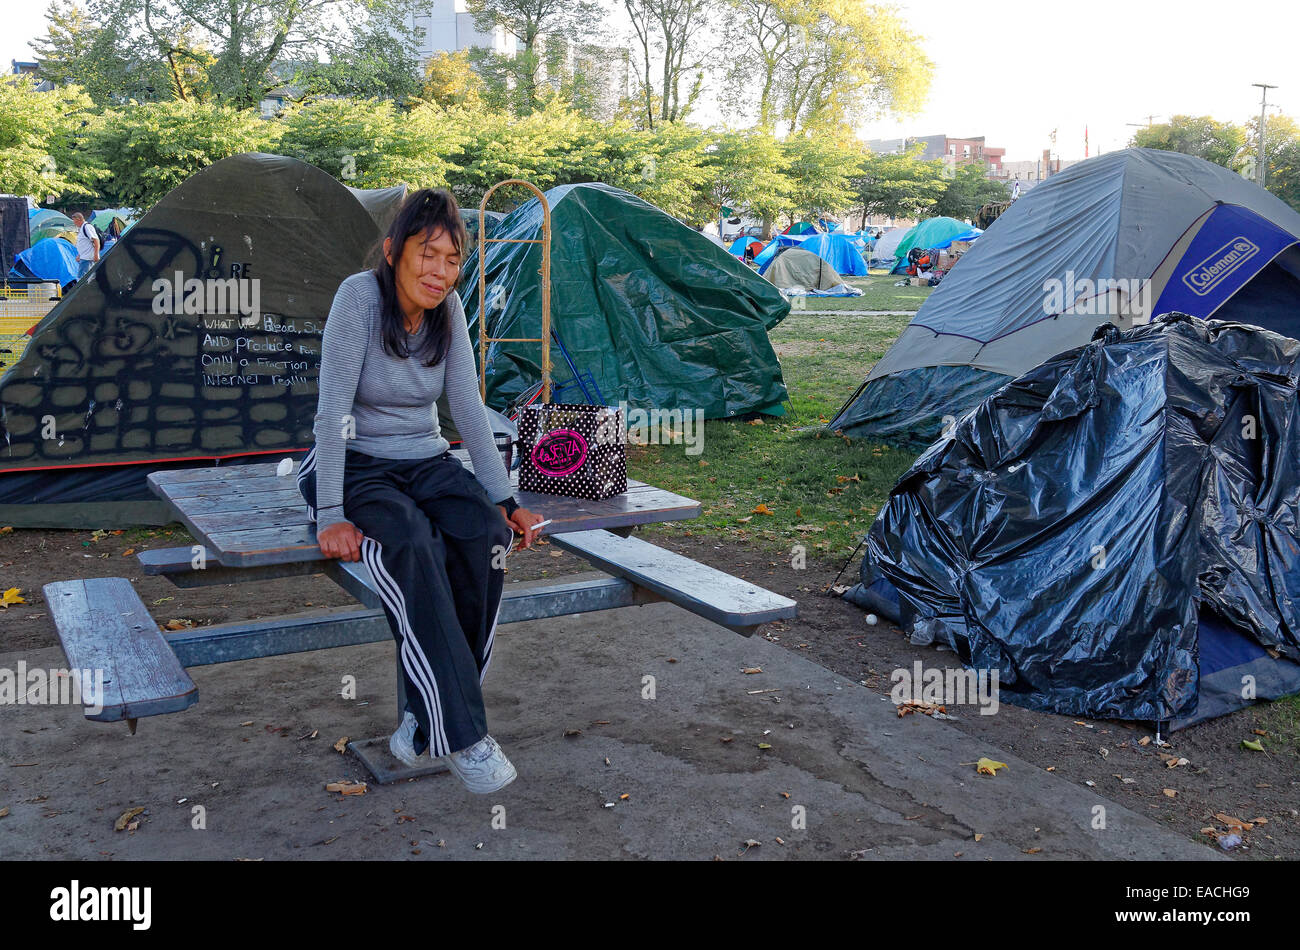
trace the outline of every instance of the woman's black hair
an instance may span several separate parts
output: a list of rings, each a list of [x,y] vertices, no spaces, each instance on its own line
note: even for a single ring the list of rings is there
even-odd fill
[[[455,287],[448,288],[447,296],[434,310],[427,310],[413,347],[405,328],[406,317],[398,299],[394,264],[399,261],[407,239],[417,235],[432,236],[444,230],[461,254],[466,242],[466,232],[456,199],[445,189],[422,189],[411,194],[395,216],[387,232],[393,265],[384,256],[381,242],[373,271],[381,291],[381,339],[386,353],[403,358],[415,355],[423,359],[425,366],[437,366],[446,356],[452,342],[448,300]]]

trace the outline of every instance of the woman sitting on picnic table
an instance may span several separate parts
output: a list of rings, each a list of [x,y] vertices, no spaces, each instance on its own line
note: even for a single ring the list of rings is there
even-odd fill
[[[364,562],[372,573],[399,651],[408,706],[389,746],[395,757],[415,768],[426,751],[442,758],[471,791],[488,794],[512,782],[517,773],[487,729],[481,684],[489,663],[504,581],[504,559],[517,530],[528,548],[543,517],[517,505],[482,402],[464,310],[456,288],[466,235],[455,198],[445,190],[422,190],[410,195],[390,226],[377,267],[346,278],[339,287],[325,325],[314,446],[299,468],[298,485],[317,525],[317,539],[325,556]],[[473,475],[453,456],[440,430],[435,402],[444,391],[474,467]]]

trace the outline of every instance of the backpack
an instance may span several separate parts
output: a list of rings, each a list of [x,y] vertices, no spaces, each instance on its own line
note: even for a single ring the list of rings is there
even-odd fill
[[[99,246],[101,253],[105,248],[108,238],[104,231],[91,221],[87,219],[83,225],[83,229],[88,225],[97,237],[99,242]]]

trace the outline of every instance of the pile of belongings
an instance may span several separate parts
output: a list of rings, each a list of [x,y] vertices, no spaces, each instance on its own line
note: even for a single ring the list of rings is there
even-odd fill
[[[1300,690],[1300,384],[1300,342],[1257,327],[1174,314],[1127,330],[1102,325],[1090,343],[1055,356],[989,396],[945,432],[902,476],[869,532],[860,583],[844,595],[861,606],[895,616],[914,642],[946,645],[972,670],[996,671],[1003,700],[1068,715],[1172,723],[1174,728]]]

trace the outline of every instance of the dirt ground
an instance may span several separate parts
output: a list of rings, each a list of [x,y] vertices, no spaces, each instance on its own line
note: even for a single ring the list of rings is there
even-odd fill
[[[1161,750],[1147,729],[1120,722],[1074,720],[1002,704],[996,715],[982,716],[974,706],[952,709],[951,727],[1000,747],[1071,782],[1090,785],[1097,793],[1218,851],[1204,828],[1226,829],[1221,814],[1255,824],[1232,855],[1240,859],[1300,858],[1300,755],[1278,746],[1263,754],[1242,749],[1241,742],[1271,728],[1267,706],[1259,706],[1175,733]],[[322,575],[181,591],[162,578],[143,576],[134,555],[143,549],[190,544],[189,535],[174,525],[169,529],[137,530],[96,538],[88,531],[17,530],[0,536],[0,591],[18,587],[24,600],[0,612],[0,653],[58,646],[53,625],[43,602],[41,586],[55,580],[104,576],[128,576],[160,624],[173,620],[202,625],[293,613],[310,613],[351,603],[350,597]],[[920,661],[927,667],[958,666],[952,654],[915,646],[886,621],[869,627],[860,608],[822,593],[843,563],[811,562],[798,571],[748,546],[679,532],[655,535],[654,542],[798,600],[800,618],[764,628],[769,640],[886,696],[891,688],[890,671]],[[580,559],[545,544],[511,557],[510,580],[528,580],[590,570]],[[1161,754],[1185,758],[1188,764],[1169,768]]]

